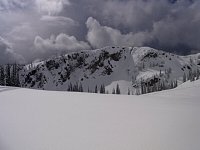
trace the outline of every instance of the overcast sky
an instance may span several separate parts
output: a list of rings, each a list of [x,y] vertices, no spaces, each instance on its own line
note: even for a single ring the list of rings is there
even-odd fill
[[[111,45],[136,46],[147,46],[171,52],[182,54],[186,54],[200,52],[200,0],[0,0],[0,63],[15,62],[29,62],[38,59],[42,59],[64,52],[73,51],[71,50],[93,49]]]

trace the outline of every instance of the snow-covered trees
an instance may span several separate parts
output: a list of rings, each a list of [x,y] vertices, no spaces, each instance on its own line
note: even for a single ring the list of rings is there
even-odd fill
[[[6,64],[8,65],[0,66],[0,85],[13,86],[18,87],[20,86],[19,73],[19,68],[17,64]]]
[[[81,84],[83,83],[79,83],[77,82],[74,84],[70,82],[68,85],[67,91],[74,92],[81,92],[96,93],[105,94],[109,94],[109,92],[109,90],[106,90],[105,85],[103,84],[98,87],[98,85],[96,85],[94,89],[93,89],[88,86],[87,89],[83,89],[86,87]],[[112,92],[110,92],[110,93],[115,94],[121,94],[120,88],[119,84],[117,84],[115,89],[114,87]],[[129,93],[130,96],[130,90],[128,91]]]
[[[73,86],[71,82],[68,86],[68,87],[67,91],[76,92],[83,92],[83,90],[84,92],[83,87],[81,83],[76,82]]]
[[[5,76],[6,86],[10,86],[11,84],[11,67],[9,63],[7,66],[6,64],[5,72]]]
[[[167,80],[154,76],[152,79],[146,80],[141,80],[140,85],[140,93],[138,90],[136,94],[138,95],[143,94],[159,91],[160,91],[168,89],[176,88],[178,85],[178,84],[177,80],[171,80],[171,81],[169,84]]]
[[[5,85],[5,80],[4,67],[0,66],[0,85],[4,85],[3,86]]]
[[[190,80],[191,82],[199,79],[200,75],[200,70],[198,69],[194,70],[189,70],[189,73],[186,75],[185,71],[183,77],[183,82],[187,82],[186,81]]]
[[[105,86],[103,85],[101,85],[100,89],[100,93],[103,94],[105,94]]]

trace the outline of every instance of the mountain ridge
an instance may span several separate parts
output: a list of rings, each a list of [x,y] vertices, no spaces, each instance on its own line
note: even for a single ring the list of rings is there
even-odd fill
[[[99,93],[101,86],[105,86],[106,93],[112,93],[113,88],[116,88],[117,84],[123,87],[121,90],[121,94],[127,94],[129,89],[131,93],[136,94],[137,88],[141,87],[142,81],[146,84],[154,84],[154,82],[162,82],[169,86],[173,82],[177,81],[178,83],[182,82],[184,74],[188,75],[191,71],[195,71],[199,69],[200,55],[199,54],[187,56],[181,56],[148,47],[133,47],[113,46],[110,46],[99,49],[93,50],[83,50],[79,52],[72,52],[61,56],[50,58],[44,61],[27,65],[20,71],[20,76],[21,86],[36,89],[65,91],[69,90],[69,86],[79,84],[84,92],[95,92],[95,87]],[[192,60],[196,57],[195,61]]]

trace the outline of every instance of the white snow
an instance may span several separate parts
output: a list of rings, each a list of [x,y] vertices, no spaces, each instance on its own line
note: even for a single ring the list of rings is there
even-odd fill
[[[200,86],[200,80],[193,82],[188,82],[176,89],[149,94],[141,96],[104,95],[77,93],[57,92],[26,89],[22,89],[7,87],[0,87],[0,150],[198,150],[200,147],[200,94],[199,90]]]

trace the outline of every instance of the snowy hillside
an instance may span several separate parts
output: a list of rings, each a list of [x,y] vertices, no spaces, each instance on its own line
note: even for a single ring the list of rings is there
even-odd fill
[[[142,96],[103,95],[91,94],[45,91],[4,87],[0,87],[0,149],[3,150],[88,150],[175,150],[198,150],[200,147],[199,138],[200,140],[200,119],[199,115],[200,111],[200,80],[193,82],[187,82],[175,89],[158,92]]]
[[[107,93],[112,93],[112,89],[116,88],[117,83],[120,87],[122,94],[127,94],[128,90],[131,94],[136,94],[138,89],[143,85],[141,84],[148,85],[152,89],[154,85],[159,86],[164,83],[166,87],[170,87],[172,82],[176,82],[181,83],[183,79],[184,74],[188,75],[191,72],[197,70],[198,66],[195,62],[191,62],[190,57],[184,57],[146,47],[107,47],[100,49],[87,51],[73,52],[59,57],[55,57],[47,60],[28,65],[20,72],[21,76],[20,80],[23,87],[48,90],[65,91],[71,89],[74,85],[81,86],[81,89],[86,92],[94,92],[96,88],[99,93],[101,86],[104,86]],[[198,55],[196,55],[196,56],[198,60]]]

